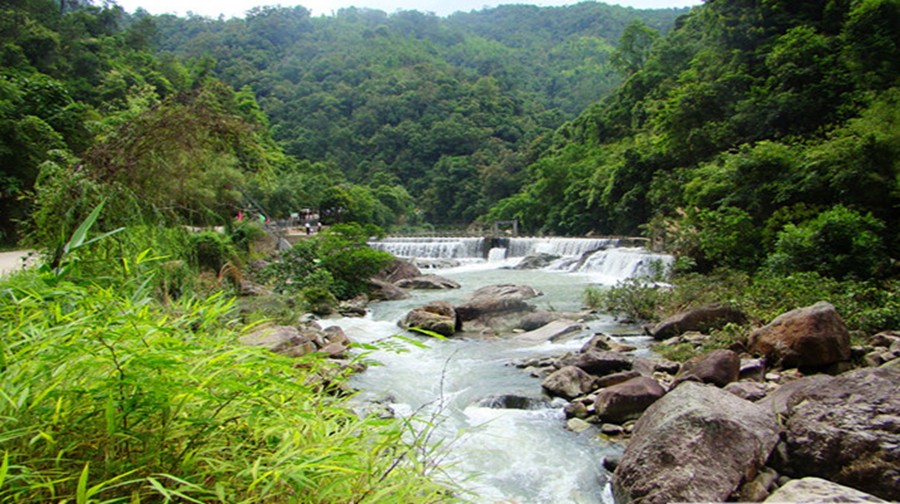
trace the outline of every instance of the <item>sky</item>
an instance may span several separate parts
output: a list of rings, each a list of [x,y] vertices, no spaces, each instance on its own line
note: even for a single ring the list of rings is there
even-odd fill
[[[242,17],[247,10],[259,5],[303,6],[312,11],[312,16],[327,15],[341,8],[351,6],[376,9],[391,13],[400,10],[416,10],[422,12],[432,12],[443,17],[458,11],[478,10],[503,4],[526,4],[546,6],[558,6],[575,4],[580,0],[456,0],[452,1],[428,0],[216,0],[114,0],[128,12],[133,13],[139,6],[152,14],[169,14],[184,15],[190,12],[196,15],[216,18],[221,14],[227,17]],[[661,8],[694,6],[703,3],[699,0],[608,0],[607,3],[639,8]]]

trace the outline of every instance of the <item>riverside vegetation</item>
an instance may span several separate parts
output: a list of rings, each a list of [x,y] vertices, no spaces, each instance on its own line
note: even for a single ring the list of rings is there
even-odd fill
[[[343,398],[309,380],[328,362],[310,356],[298,363],[235,344],[244,327],[272,318],[294,324],[298,311],[324,310],[362,291],[364,277],[386,258],[363,247],[374,225],[394,230],[517,219],[526,233],[642,235],[679,257],[672,289],[635,282],[587,295],[607,309],[637,320],[658,318],[686,307],[717,302],[741,308],[753,326],[791,309],[824,299],[835,305],[853,330],[868,334],[900,327],[897,274],[900,138],[898,92],[900,3],[896,0],[770,1],[709,1],[691,10],[639,11],[588,3],[558,8],[511,6],[449,16],[350,9],[314,19],[305,8],[254,8],[244,20],[128,14],[113,2],[26,0],[0,5],[0,237],[6,244],[21,243],[46,250],[46,267],[2,279],[0,497],[14,501],[217,501],[226,502],[307,501],[428,501],[451,499],[397,422],[353,416]],[[257,229],[232,217],[250,205],[276,219],[304,207],[316,207],[333,231],[295,248],[261,274],[278,292],[265,302],[237,304],[232,298],[249,263],[263,255],[252,245]],[[746,335],[747,327],[726,326],[706,344],[725,347]],[[187,233],[185,226],[224,226],[225,233]],[[685,359],[695,349],[680,347],[671,354]]]

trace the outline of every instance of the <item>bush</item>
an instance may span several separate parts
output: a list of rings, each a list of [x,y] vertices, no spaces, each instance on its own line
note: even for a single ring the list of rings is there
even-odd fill
[[[775,251],[768,259],[768,267],[770,271],[783,274],[800,271],[813,271],[822,275],[840,279],[848,277],[863,279],[881,275],[887,269],[888,257],[880,235],[885,225],[870,214],[863,215],[839,205],[800,225],[787,224],[778,235]]]
[[[201,231],[190,236],[190,254],[193,264],[201,270],[211,270],[218,273],[226,263],[232,263],[237,262],[237,254],[235,249],[229,238],[224,234],[214,231]]]

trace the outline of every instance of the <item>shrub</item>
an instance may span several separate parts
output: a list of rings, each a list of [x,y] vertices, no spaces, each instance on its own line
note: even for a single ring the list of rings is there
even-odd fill
[[[215,272],[220,271],[225,264],[237,261],[237,254],[232,243],[226,235],[215,231],[201,231],[190,236],[190,252],[192,261],[195,266],[202,270],[211,270]]]
[[[870,214],[863,215],[851,209],[839,205],[800,225],[787,224],[778,235],[774,253],[768,258],[768,268],[774,272],[784,274],[799,271],[814,271],[822,275],[840,279],[850,277],[862,279],[878,276],[887,268],[888,257],[880,235],[885,225]]]

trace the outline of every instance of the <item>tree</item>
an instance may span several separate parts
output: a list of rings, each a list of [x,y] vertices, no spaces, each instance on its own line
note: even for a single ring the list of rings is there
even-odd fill
[[[621,72],[627,75],[631,75],[642,69],[653,45],[659,38],[658,32],[648,27],[640,19],[635,19],[626,26],[618,45],[612,54],[610,62]]]

